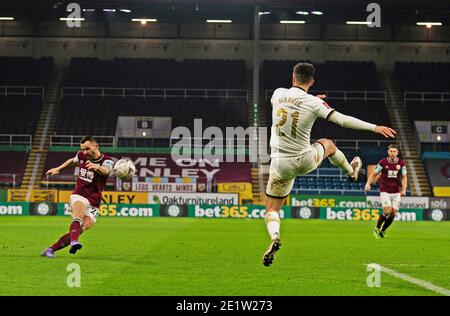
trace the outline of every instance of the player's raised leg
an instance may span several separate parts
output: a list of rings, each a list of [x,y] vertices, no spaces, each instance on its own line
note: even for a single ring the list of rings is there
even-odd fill
[[[358,178],[359,172],[362,166],[362,160],[357,156],[354,157],[350,163],[347,160],[344,153],[336,147],[336,145],[330,139],[323,138],[316,141],[324,147],[325,152],[325,156],[329,159],[332,164],[342,170],[346,173],[350,181],[355,182]]]

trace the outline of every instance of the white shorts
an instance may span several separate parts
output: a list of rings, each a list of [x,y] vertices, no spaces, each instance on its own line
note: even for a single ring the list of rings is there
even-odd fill
[[[396,210],[399,210],[401,197],[400,193],[393,193],[381,192],[380,195],[380,197],[383,209],[385,207],[390,207]]]
[[[284,158],[272,158],[271,161],[269,178],[266,189],[266,195],[275,198],[285,198],[290,194],[296,177],[298,176],[305,175],[319,167],[325,157],[325,149],[320,143],[314,143],[309,150],[297,156]]]
[[[99,213],[99,209],[92,206],[86,198],[80,195],[76,194],[72,194],[70,197],[70,213],[72,210],[72,206],[74,202],[79,201],[83,203],[85,205],[86,213],[85,215],[90,217],[93,221],[95,223]]]

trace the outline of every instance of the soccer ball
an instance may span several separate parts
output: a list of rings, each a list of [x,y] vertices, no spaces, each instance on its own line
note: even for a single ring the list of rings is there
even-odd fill
[[[122,158],[116,162],[114,166],[114,170],[115,176],[123,180],[129,180],[135,174],[136,170],[136,168],[130,158]]]

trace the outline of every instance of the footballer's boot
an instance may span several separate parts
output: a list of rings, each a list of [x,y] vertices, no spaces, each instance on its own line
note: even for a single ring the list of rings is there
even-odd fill
[[[44,250],[41,254],[41,256],[49,258],[56,258],[56,254],[55,256],[54,252],[52,248],[48,248]]]
[[[348,180],[351,182],[355,182],[358,180],[358,176],[360,171],[362,167],[362,161],[360,157],[356,156],[355,156],[351,162],[350,165],[352,166],[353,170],[354,171],[350,174],[348,174]]]
[[[267,267],[271,265],[273,262],[275,258],[275,256],[278,250],[280,249],[281,245],[281,241],[278,235],[276,235],[275,238],[273,238],[270,245],[268,249],[264,254],[263,259],[263,265]]]
[[[382,230],[381,229],[379,234],[380,238],[384,239],[385,237],[385,232]]]
[[[70,250],[69,248],[69,253],[74,254],[83,247],[83,245],[77,241],[73,240],[75,241],[72,241],[70,245],[71,245]]]
[[[376,227],[373,232],[374,237],[377,239],[379,239],[381,237],[380,234],[381,230],[380,229]]]

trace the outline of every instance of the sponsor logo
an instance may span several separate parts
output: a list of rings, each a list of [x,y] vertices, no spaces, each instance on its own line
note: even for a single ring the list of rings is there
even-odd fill
[[[431,211],[431,219],[434,221],[442,221],[444,217],[444,214],[442,210],[438,209],[435,209]]]
[[[181,212],[180,209],[177,205],[173,205],[169,206],[169,207],[167,211],[167,214],[170,216],[175,217],[179,216]]]
[[[310,208],[306,207],[302,207],[300,210],[299,214],[300,218],[307,219],[311,218],[312,214],[312,212]]]
[[[250,208],[246,206],[231,205],[231,206],[224,205],[220,206],[200,205],[195,205],[194,214],[195,217],[218,218],[264,218],[267,211],[263,208]],[[282,209],[279,214],[280,214],[280,218],[284,218],[285,216],[284,212]]]
[[[290,205],[294,207],[329,207],[352,208],[363,208],[367,207],[366,198],[364,197],[345,197],[341,198],[327,197],[313,197],[297,195],[292,195],[290,199]]]
[[[223,205],[238,204],[239,202],[238,194],[230,193],[227,194],[223,193],[160,193],[150,192],[149,195],[149,200],[150,204],[159,204],[194,205]]]
[[[37,214],[42,215],[48,215],[50,211],[50,207],[45,203],[39,203],[36,208]]]
[[[98,215],[105,217],[154,217],[154,207],[135,205],[131,206],[129,205],[125,206],[113,204],[102,204],[98,210]],[[70,210],[70,204],[65,202],[64,207],[64,215],[70,215],[71,211]]]
[[[23,207],[20,205],[0,205],[0,215],[22,215],[23,211]]]
[[[328,220],[333,220],[366,221],[374,221],[378,220],[381,210],[377,209],[353,209],[339,210],[335,210],[331,208],[325,208],[325,218]],[[417,216],[416,212],[401,211],[396,214],[395,221],[417,221]]]

